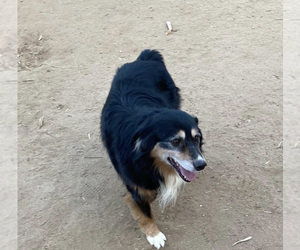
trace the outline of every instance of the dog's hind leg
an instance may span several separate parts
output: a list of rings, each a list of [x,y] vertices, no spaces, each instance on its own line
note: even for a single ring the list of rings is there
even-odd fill
[[[158,228],[151,210],[150,203],[155,197],[155,191],[145,191],[150,195],[145,195],[141,196],[137,189],[130,189],[130,193],[128,191],[124,198],[129,208],[134,219],[139,221],[141,230],[146,236],[149,243],[155,246],[158,250],[161,246],[163,247],[165,243],[166,237]],[[152,195],[151,192],[154,192]]]

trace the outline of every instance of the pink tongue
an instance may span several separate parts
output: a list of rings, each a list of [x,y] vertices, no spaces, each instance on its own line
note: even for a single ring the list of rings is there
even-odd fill
[[[180,170],[183,176],[185,176],[187,180],[192,181],[196,178],[196,173],[188,171],[181,167],[180,166]]]

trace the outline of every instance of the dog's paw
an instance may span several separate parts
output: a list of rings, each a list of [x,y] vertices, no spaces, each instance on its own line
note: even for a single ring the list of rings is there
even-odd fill
[[[166,239],[165,235],[161,232],[159,232],[156,236],[152,237],[151,236],[147,236],[147,239],[150,244],[155,246],[158,250],[161,246],[164,247]]]

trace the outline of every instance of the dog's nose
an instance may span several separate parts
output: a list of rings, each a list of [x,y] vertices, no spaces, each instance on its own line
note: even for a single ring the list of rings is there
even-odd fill
[[[198,159],[193,162],[194,166],[197,171],[203,170],[207,164],[206,165],[206,161],[202,158]]]

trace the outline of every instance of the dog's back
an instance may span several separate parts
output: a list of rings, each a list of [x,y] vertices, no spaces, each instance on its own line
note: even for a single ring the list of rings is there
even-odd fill
[[[111,90],[107,100],[107,104],[114,103],[125,107],[133,107],[150,105],[152,108],[154,104],[159,108],[167,107],[165,108],[179,109],[180,103],[179,89],[175,85],[165,66],[163,59],[160,53],[154,50],[144,50],[139,56],[136,61],[124,65],[118,69],[112,83]]]
[[[146,116],[148,108],[164,108],[179,109],[180,105],[180,101],[179,88],[176,87],[172,79],[165,66],[163,58],[159,52],[155,50],[143,50],[136,61],[124,65],[118,69],[112,83],[110,91],[102,111],[101,120],[101,133],[102,139],[109,151],[108,137],[111,132],[115,133],[120,124],[121,120],[125,124],[127,119],[135,119],[134,116],[137,112],[143,112]]]

